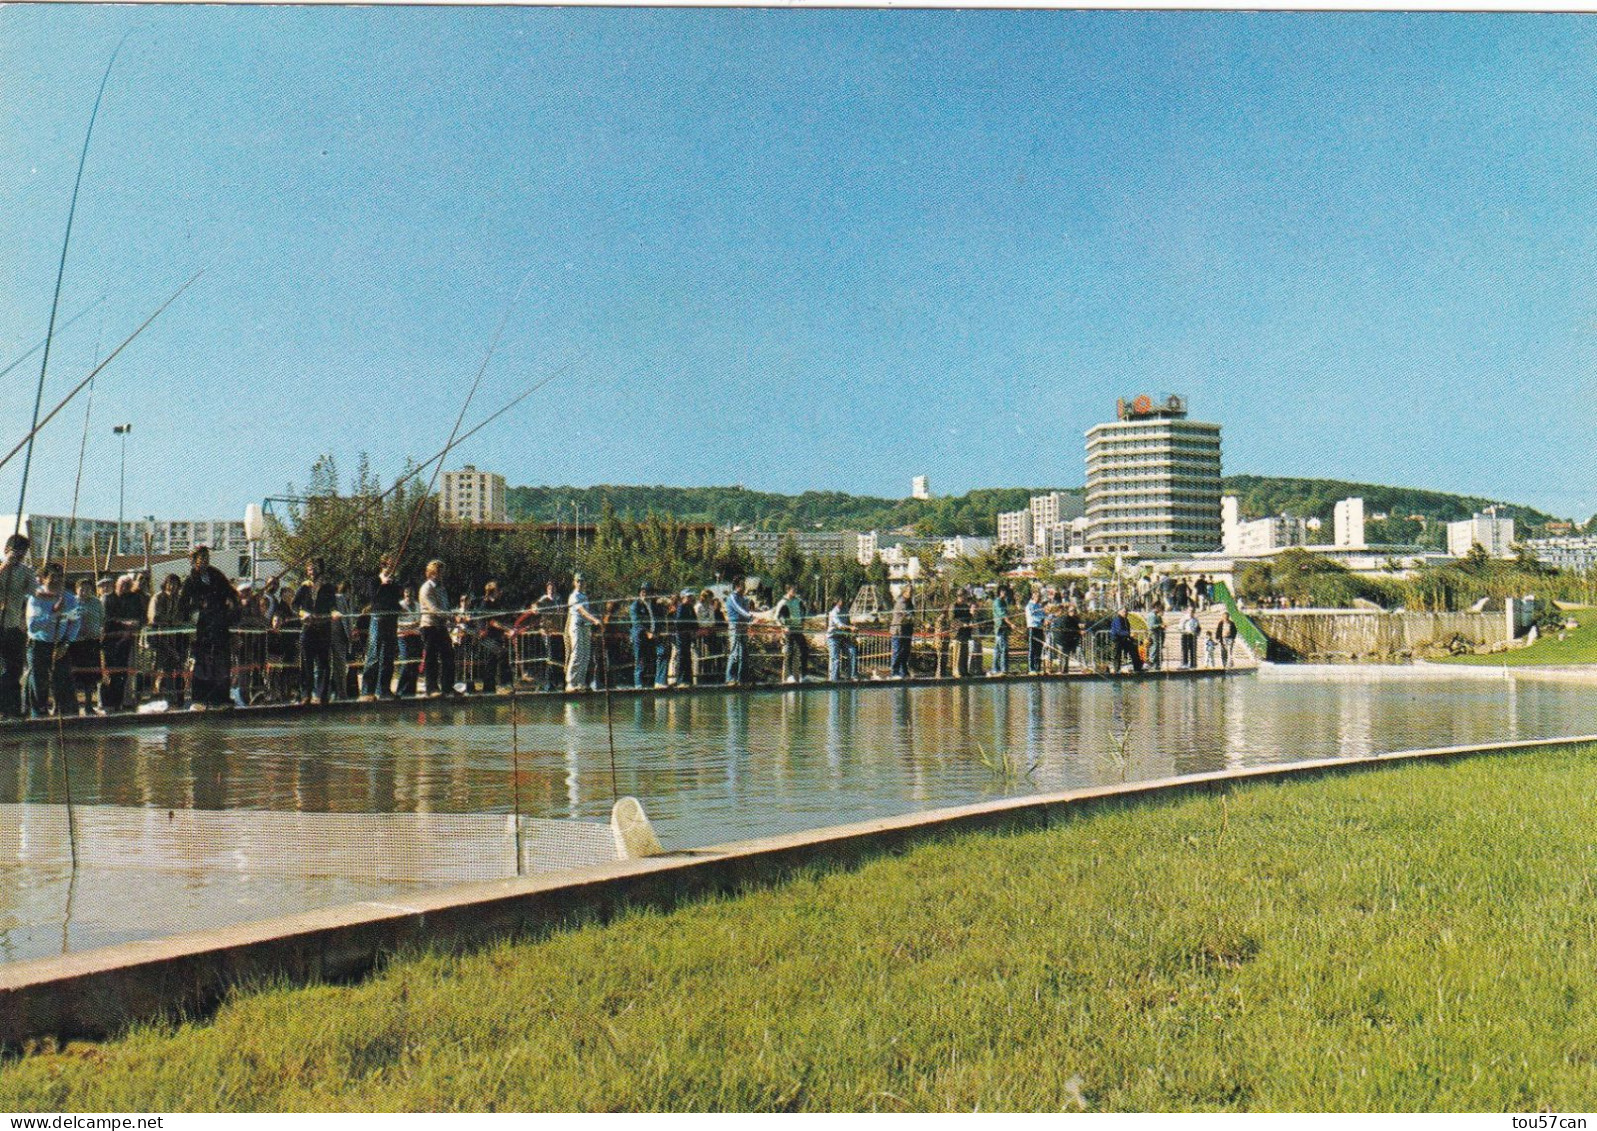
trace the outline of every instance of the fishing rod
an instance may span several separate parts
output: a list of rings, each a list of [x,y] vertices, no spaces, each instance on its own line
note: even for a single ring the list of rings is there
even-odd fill
[[[43,419],[38,421],[26,435],[4,457],[0,457],[1,469],[26,446],[31,445],[32,440],[61,411],[138,336],[185,291],[206,272],[202,268],[184,283],[110,354],[76,385]]]
[[[405,534],[395,555],[396,560],[402,558],[412,535],[422,507],[434,488],[448,452],[455,446],[460,427],[467,411],[480,385],[481,380],[497,348],[512,313],[532,273],[530,268],[523,277],[502,316],[440,456],[426,492],[418,499]]]
[[[5,377],[40,350],[45,344],[47,339],[41,339],[35,345],[0,370],[0,378]],[[65,330],[94,309],[104,303],[106,296],[102,295],[59,327],[60,332]]]
[[[40,427],[39,419],[49,358],[55,327],[76,207],[94,126],[114,62],[131,32],[131,28],[114,49],[106,67],[93,107],[80,154],[58,266],[58,271],[44,345],[32,419],[33,426],[27,439],[27,454],[25,458],[16,513],[20,517],[24,512],[34,439]]]
[[[379,494],[366,499],[346,524],[352,528],[365,518],[370,511],[428,468],[445,459],[454,446],[461,444],[503,416],[525,400],[589,356],[585,353],[566,362],[516,395],[487,417],[456,438],[453,445],[448,445],[400,476],[391,486]],[[295,567],[291,563],[267,582],[267,587],[279,580]],[[398,555],[394,555],[394,565],[398,568]]]
[[[80,451],[75,480],[71,516],[68,529],[67,542],[69,554],[75,541],[80,491],[84,468],[94,392],[94,382],[90,381],[88,392],[83,431],[80,443]],[[101,329],[96,338],[94,356],[96,363],[99,356],[103,331],[103,316],[101,317]],[[95,567],[96,579],[98,581],[98,566],[96,561]]]

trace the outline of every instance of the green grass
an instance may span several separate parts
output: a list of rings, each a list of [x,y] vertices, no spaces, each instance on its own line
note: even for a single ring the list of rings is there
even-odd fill
[[[210,1019],[14,1059],[0,1068],[0,1110],[497,1109],[1590,1110],[1597,1102],[1597,749],[1580,748],[1415,765],[1102,808],[1042,833],[952,839],[842,873],[806,875],[780,887],[454,956],[408,958],[360,985],[239,993]]]
[[[1526,647],[1489,655],[1469,655],[1449,658],[1440,662],[1494,666],[1516,666],[1597,664],[1597,609],[1582,609],[1563,614],[1565,618],[1576,620],[1580,626],[1573,630],[1561,630],[1540,635],[1537,641]]]

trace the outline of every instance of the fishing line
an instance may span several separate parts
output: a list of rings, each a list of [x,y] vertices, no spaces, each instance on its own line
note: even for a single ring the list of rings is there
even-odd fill
[[[71,553],[71,548],[74,543],[81,485],[91,418],[94,389],[94,381],[89,383],[82,438],[80,442],[80,450],[74,487],[73,499],[67,539],[67,553]],[[98,363],[103,333],[104,319],[102,314],[94,348],[93,365]],[[96,561],[95,573],[98,580],[98,566]]]
[[[530,268],[524,275],[510,301],[507,305],[473,381],[433,473],[426,492],[416,501],[407,530],[395,558],[402,559],[425,501],[431,496],[447,454],[454,446],[466,413],[479,387],[483,376],[496,350],[515,307],[532,273]]]
[[[0,378],[5,377],[40,350],[45,345],[46,339],[42,339],[2,369],[0,369]],[[84,308],[58,328],[63,331],[97,307],[104,303],[106,296],[102,295],[88,306]]]
[[[135,339],[186,290],[206,272],[202,269],[192,276],[183,284],[111,353],[86,376],[41,420],[0,460],[1,469],[31,442],[35,436],[91,382],[98,373],[102,371]]]

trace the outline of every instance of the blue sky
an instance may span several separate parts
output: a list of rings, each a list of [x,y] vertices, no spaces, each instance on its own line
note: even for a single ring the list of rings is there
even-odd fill
[[[1597,23],[1581,15],[22,6],[0,15],[0,366],[43,337],[82,135],[106,59],[125,33],[90,150],[65,277],[61,319],[106,296],[54,344],[46,408],[200,266],[208,274],[107,369],[96,385],[81,514],[116,514],[116,423],[130,420],[128,514],[225,516],[305,475],[322,451],[350,470],[363,450],[385,476],[441,447],[506,308],[521,289],[467,425],[567,362],[571,368],[450,458],[502,471],[512,484],[670,483],[906,495],[911,474],[930,473],[934,491],[1083,480],[1082,433],[1126,394],[1181,392],[1197,417],[1224,424],[1225,470],[1429,487],[1524,502],[1583,520],[1597,510],[1592,367],[1597,349]],[[39,438],[28,509],[69,509],[85,406],[81,397]],[[38,361],[0,378],[5,449],[26,431]],[[15,507],[21,459],[0,471],[0,512]]]

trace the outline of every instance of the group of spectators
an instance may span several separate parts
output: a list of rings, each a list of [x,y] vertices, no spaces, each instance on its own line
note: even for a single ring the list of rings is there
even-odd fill
[[[69,592],[59,563],[28,567],[29,540],[20,534],[8,540],[0,567],[0,715],[11,717],[79,714],[252,705],[453,696],[521,681],[546,692],[582,692],[629,682],[636,688],[688,686],[707,681],[734,688],[755,682],[749,637],[756,631],[780,643],[780,682],[798,683],[812,674],[811,634],[825,639],[827,679],[842,683],[859,679],[862,636],[886,634],[889,678],[910,679],[913,646],[932,644],[939,677],[1002,676],[1010,671],[1010,638],[1024,641],[1027,673],[1064,675],[1094,657],[1120,671],[1127,659],[1136,671],[1162,667],[1167,615],[1179,626],[1182,668],[1198,668],[1200,642],[1207,666],[1229,666],[1236,630],[1227,616],[1205,633],[1196,615],[1212,598],[1205,578],[1141,590],[1104,619],[1101,590],[1033,586],[1022,601],[1010,584],[959,589],[943,608],[920,608],[913,585],[901,586],[883,625],[858,626],[841,596],[823,610],[811,610],[795,587],[757,599],[742,584],[660,593],[645,583],[630,601],[598,602],[589,597],[579,574],[564,595],[553,581],[529,607],[511,607],[493,580],[478,599],[449,599],[443,561],[428,562],[420,587],[402,585],[385,559],[359,601],[348,580],[332,578],[319,558],[305,563],[300,581],[232,582],[197,548],[186,576],[168,575],[156,593],[142,574],[84,579]],[[1142,610],[1142,630],[1134,626],[1128,606]],[[149,651],[143,663],[134,653],[141,640]]]

